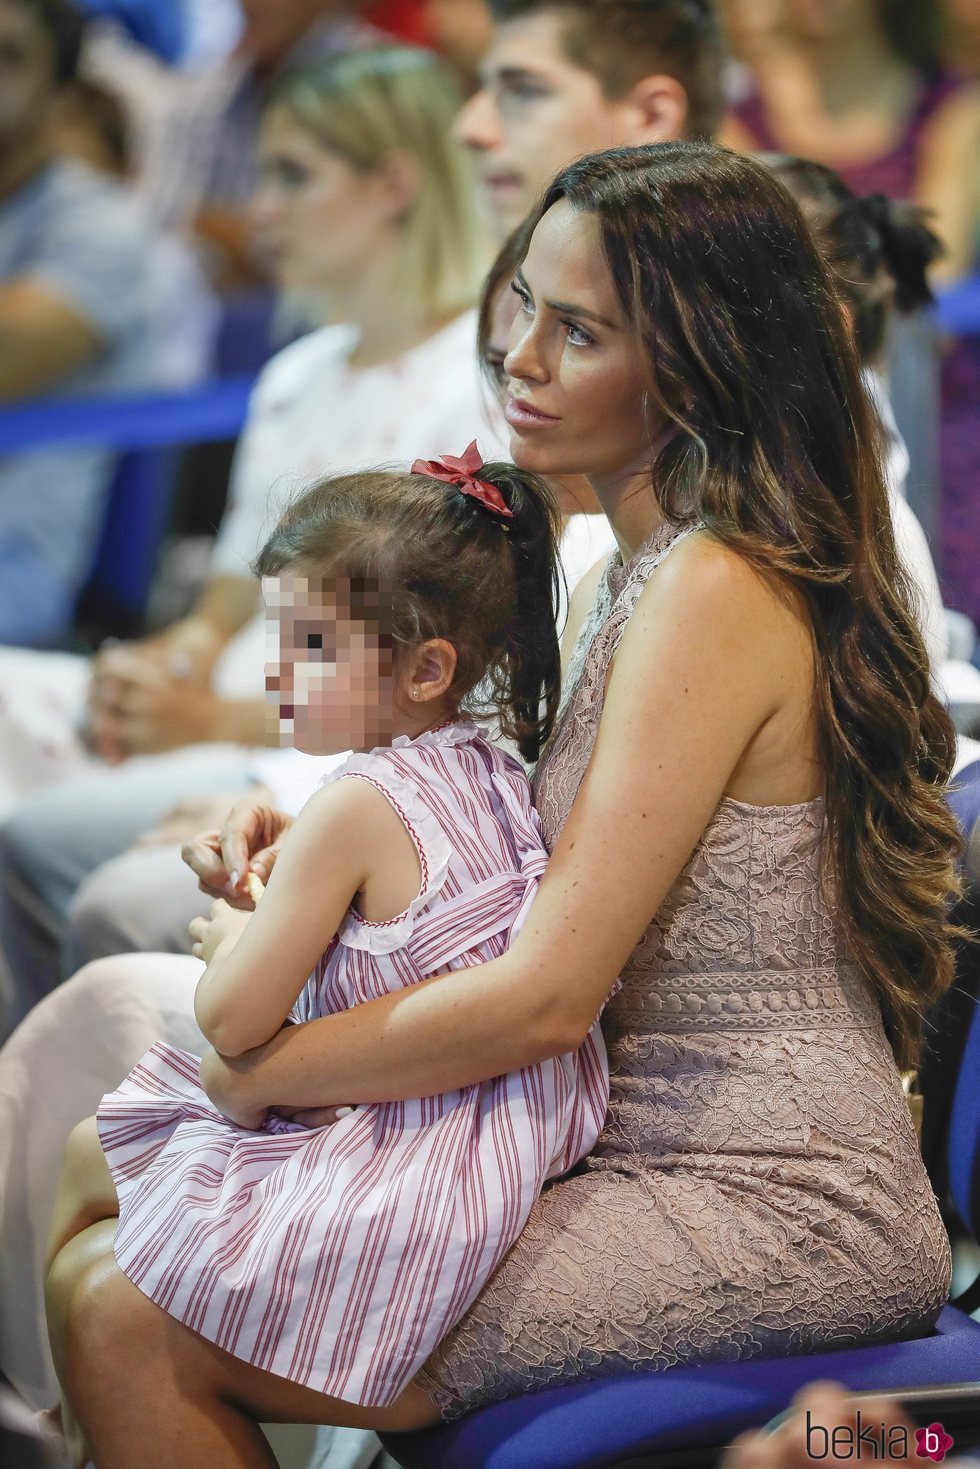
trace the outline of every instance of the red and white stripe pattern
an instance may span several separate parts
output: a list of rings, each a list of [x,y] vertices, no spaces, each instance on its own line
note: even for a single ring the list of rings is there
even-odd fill
[[[154,1047],[99,1109],[99,1130],[121,1201],[116,1256],[128,1277],[164,1309],[229,1352],[261,1368],[353,1403],[380,1406],[392,1402],[471,1303],[520,1232],[545,1181],[563,1173],[590,1150],[604,1122],[609,1091],[605,1051],[597,1023],[581,1051],[446,1095],[361,1107],[332,1127],[311,1131],[273,1117],[259,1133],[238,1128],[219,1115],[198,1085],[198,1060],[161,1044]],[[424,876],[421,900],[393,924],[369,925],[351,912],[295,1007],[299,1022],[348,1008],[440,971],[463,968],[500,955],[526,914],[547,858],[524,771],[467,724],[459,723],[353,760],[330,778],[367,778],[387,795],[416,841]]]

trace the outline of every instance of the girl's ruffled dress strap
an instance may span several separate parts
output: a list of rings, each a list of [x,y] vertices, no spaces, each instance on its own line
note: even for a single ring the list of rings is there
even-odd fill
[[[420,892],[399,916],[381,923],[372,923],[362,918],[351,908],[346,915],[337,936],[342,945],[383,955],[408,945],[419,915],[441,891],[448,875],[452,858],[452,845],[441,824],[419,797],[417,785],[405,776],[391,757],[392,751],[383,749],[352,754],[345,764],[324,776],[321,785],[325,786],[347,777],[366,780],[383,794],[401,819],[416,848],[421,870]]]

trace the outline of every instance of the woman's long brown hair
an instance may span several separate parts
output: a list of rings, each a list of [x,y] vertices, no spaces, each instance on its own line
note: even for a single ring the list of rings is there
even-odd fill
[[[825,866],[847,952],[874,987],[898,1064],[915,1065],[923,1013],[951,983],[953,964],[949,908],[956,891],[959,832],[944,796],[956,749],[950,717],[931,691],[927,655],[914,613],[911,589],[897,555],[879,454],[878,431],[864,392],[853,342],[833,281],[789,192],[761,164],[710,144],[680,143],[611,151],[580,160],[558,175],[537,209],[535,221],[560,198],[595,217],[621,304],[649,364],[649,399],[680,429],[650,468],[663,513],[680,524],[702,521],[715,537],[796,595],[808,613],[815,649],[817,724],[825,784]]]

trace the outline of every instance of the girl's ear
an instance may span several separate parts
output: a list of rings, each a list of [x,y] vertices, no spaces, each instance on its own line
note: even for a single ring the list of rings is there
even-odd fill
[[[409,700],[414,704],[420,705],[443,696],[449,692],[455,678],[457,663],[457,654],[452,644],[442,639],[431,639],[412,651],[406,663],[405,680]]]

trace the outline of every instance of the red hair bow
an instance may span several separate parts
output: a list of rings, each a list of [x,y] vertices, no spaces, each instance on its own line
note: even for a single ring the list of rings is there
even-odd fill
[[[476,500],[492,513],[503,519],[513,518],[513,513],[506,503],[499,489],[494,485],[476,477],[484,466],[477,444],[474,439],[461,457],[445,455],[434,461],[416,460],[411,467],[411,473],[424,474],[458,488],[460,492]]]

